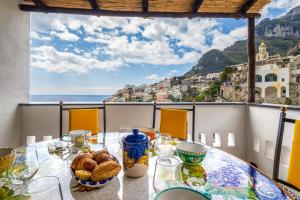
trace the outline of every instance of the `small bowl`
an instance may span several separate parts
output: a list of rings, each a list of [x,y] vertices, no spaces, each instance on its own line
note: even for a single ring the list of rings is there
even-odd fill
[[[176,153],[185,164],[192,165],[196,165],[202,162],[205,158],[207,154],[207,148],[203,145],[194,143],[186,142],[182,142],[176,146]]]
[[[10,148],[0,148],[0,173],[7,171],[8,168],[12,157],[11,151],[14,149]]]
[[[172,187],[174,188],[169,188],[160,192],[155,198],[155,200],[167,200],[180,199],[184,199],[201,200],[208,200],[208,198],[206,197],[201,193],[197,191],[193,190],[189,188],[183,187]]]
[[[116,177],[119,175],[117,174],[116,176],[106,179],[95,182],[91,180],[82,180],[77,177],[76,178],[75,172],[76,171],[70,168],[70,171],[73,178],[81,185],[88,187],[98,188],[102,188],[110,184],[115,178]],[[118,163],[119,163],[118,159],[114,156],[113,155],[113,160],[117,162]]]

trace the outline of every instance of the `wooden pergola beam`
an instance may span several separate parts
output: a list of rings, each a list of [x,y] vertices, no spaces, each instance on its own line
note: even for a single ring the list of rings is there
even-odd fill
[[[198,10],[203,2],[203,0],[195,0],[193,5],[192,6],[192,12],[196,13],[197,11],[198,13]]]
[[[241,13],[247,13],[248,10],[255,4],[257,0],[246,0],[246,1],[243,5],[240,10]]]
[[[40,0],[32,0],[35,5],[36,6],[41,7],[45,7],[45,4]]]
[[[255,18],[253,17],[249,17],[248,20],[248,43],[248,79],[247,86],[248,92],[247,90],[248,97],[247,99],[248,103],[254,103],[255,101],[255,73],[256,69],[255,62]]]
[[[144,12],[148,12],[148,0],[142,0],[142,11]]]
[[[199,17],[206,18],[204,17],[213,18],[238,18],[259,17],[260,15],[261,14],[235,13],[216,13],[200,12],[202,13],[196,12],[197,13],[191,12],[148,12],[126,11],[122,11],[100,10],[85,9],[73,8],[50,7],[46,7],[42,8],[36,6],[19,4],[21,5],[19,5],[20,10],[29,12],[33,12],[56,13],[74,14],[87,15],[108,16],[121,17],[142,17],[146,18],[151,17],[158,17],[181,18],[194,18]]]
[[[96,0],[89,0],[89,2],[91,6],[94,11],[98,11],[99,9],[98,5]]]

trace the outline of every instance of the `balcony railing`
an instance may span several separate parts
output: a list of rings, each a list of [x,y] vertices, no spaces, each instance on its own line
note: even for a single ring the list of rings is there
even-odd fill
[[[251,161],[255,163],[265,172],[270,175],[272,174],[273,161],[280,110],[280,106],[276,105],[268,105],[237,103],[195,103],[195,141],[205,143],[225,151],[247,161]],[[22,143],[26,143],[26,137],[34,134],[39,142],[46,135],[52,135],[54,138],[59,136],[59,103],[51,103],[33,104],[20,104],[21,110],[22,132]],[[106,124],[107,132],[117,132],[121,125],[129,125],[133,127],[152,127],[153,113],[153,103],[106,103]],[[280,174],[281,178],[286,177],[291,145],[293,136],[293,128],[291,124],[286,126],[281,157]],[[158,107],[187,108],[192,107],[193,103],[160,103]],[[289,107],[286,115],[292,118],[299,118],[300,114],[300,107]],[[188,133],[190,140],[192,137],[192,113],[188,113]],[[75,107],[102,105],[93,103],[70,103],[65,105]],[[68,132],[68,113],[63,113],[63,131]],[[156,128],[159,128],[160,112],[156,111]],[[103,132],[103,116],[100,112],[99,119],[100,128]]]

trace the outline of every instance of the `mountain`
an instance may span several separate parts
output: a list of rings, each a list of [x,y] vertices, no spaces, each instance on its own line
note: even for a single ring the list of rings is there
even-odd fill
[[[270,55],[278,54],[285,55],[297,55],[300,51],[300,43],[298,42],[300,38],[300,6],[297,6],[284,15],[275,19],[271,19],[267,18],[262,20],[256,27],[256,49],[260,43],[263,39],[267,46]],[[183,76],[188,77],[194,75],[201,75],[213,72],[218,72],[223,71],[226,66],[243,63],[247,62],[247,40],[244,40],[235,42],[232,46],[226,48],[222,51],[214,49],[207,52],[199,59],[197,64],[190,70]]]
[[[297,43],[293,48],[292,48],[288,51],[288,55],[293,55],[291,56],[299,55],[300,53],[300,41],[298,42]]]

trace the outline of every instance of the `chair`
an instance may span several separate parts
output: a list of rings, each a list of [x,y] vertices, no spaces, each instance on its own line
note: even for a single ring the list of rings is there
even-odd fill
[[[160,110],[161,112],[160,132],[168,132],[173,137],[177,137],[177,138],[186,140],[187,138],[187,116],[183,117],[184,113],[179,114],[181,113],[179,112],[186,111],[191,111],[192,113],[192,140],[195,141],[195,104],[193,101],[192,109],[185,109],[165,108],[161,108],[157,106],[156,102],[154,102],[153,107],[153,122],[152,127],[155,128],[156,118],[156,110]],[[173,130],[167,128],[170,127],[170,124],[177,124],[179,123],[179,126],[177,126],[177,129],[185,129],[186,133],[186,135],[184,136],[180,136]],[[172,115],[176,115],[181,116],[182,119],[177,119],[172,116]],[[180,124],[181,122],[184,124]]]
[[[86,108],[80,107],[81,108],[75,107],[64,107],[63,101],[60,101],[60,137],[62,137],[63,117],[63,111],[68,111],[69,113],[69,129],[70,131],[75,130],[89,130],[91,131],[93,135],[95,135],[99,132],[98,117],[98,110],[103,109],[103,121],[104,125],[103,132],[106,133],[106,117],[105,102],[103,102],[103,106],[91,107],[84,107]],[[96,113],[95,109],[97,109]]]
[[[282,107],[280,115],[278,131],[275,152],[273,170],[273,180],[281,184],[286,191],[289,193],[296,199],[300,199],[300,162],[299,158],[300,148],[300,122],[297,122],[297,120],[293,119],[286,118],[286,107]],[[290,160],[289,171],[288,180],[286,181],[283,180],[278,177],[279,173],[280,159],[282,144],[285,123],[291,123],[295,124],[295,131],[294,138],[292,147]],[[294,174],[295,170],[296,167],[297,174]],[[295,123],[299,123],[298,127]],[[291,176],[292,171],[293,172],[293,176]],[[294,156],[297,155],[297,157]]]

